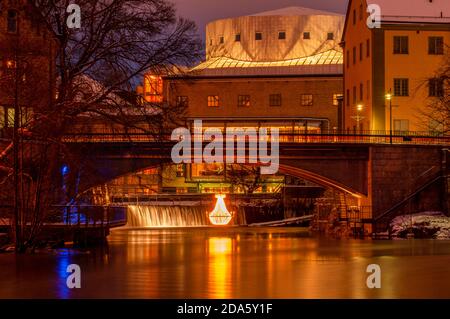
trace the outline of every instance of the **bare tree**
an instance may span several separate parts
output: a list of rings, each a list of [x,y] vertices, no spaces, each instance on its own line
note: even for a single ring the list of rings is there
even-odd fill
[[[56,202],[77,196],[76,169],[70,170],[65,178],[67,186],[62,197],[59,182],[61,177],[60,170],[62,162],[74,168],[79,165],[77,157],[66,147],[64,138],[69,133],[79,134],[82,128],[88,128],[87,121],[101,122],[112,130],[119,129],[125,133],[139,131],[160,139],[179,120],[183,113],[178,106],[165,103],[142,103],[134,91],[135,86],[144,73],[169,74],[177,70],[179,66],[187,66],[198,61],[201,50],[201,44],[196,34],[196,28],[193,22],[177,17],[174,6],[165,0],[77,0],[82,12],[81,29],[70,29],[66,24],[68,0],[35,0],[35,5],[43,20],[52,30],[58,42],[56,68],[57,74],[56,97],[46,103],[29,103],[33,110],[32,118],[19,125],[20,115],[14,121],[18,138],[14,139],[0,151],[0,180],[9,194],[15,189],[14,213],[16,250],[22,252],[35,245],[43,220]],[[19,64],[28,64],[26,55],[16,51],[17,64],[13,82],[19,85],[22,75]],[[23,91],[24,99],[33,100],[33,95],[41,95],[43,89],[37,83],[29,83],[30,92]],[[20,35],[21,48],[27,48],[25,35]],[[6,92],[17,101],[16,95]]]
[[[446,135],[450,134],[450,50],[447,49],[442,65],[436,73],[435,77],[431,82],[427,81],[425,85],[431,85],[434,87],[429,89],[433,91],[433,98],[423,111],[420,112],[420,118],[425,127],[432,132],[442,133]]]

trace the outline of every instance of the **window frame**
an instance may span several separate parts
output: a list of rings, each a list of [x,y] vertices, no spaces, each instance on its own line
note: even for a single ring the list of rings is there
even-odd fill
[[[251,96],[249,95],[238,95],[238,107],[250,107],[251,105]]]
[[[303,32],[303,39],[305,40],[309,40],[311,39],[311,35],[310,31],[307,31]]]
[[[441,98],[444,97],[444,80],[440,78],[433,78],[428,80],[429,94],[428,96],[431,97]]]
[[[409,95],[409,79],[407,78],[395,78],[394,81],[394,96],[399,97],[408,97]],[[396,83],[397,81],[398,85]]]
[[[393,39],[393,54],[398,55],[405,55],[409,54],[409,37],[407,36],[394,36]],[[406,40],[406,42],[403,42],[403,40]]]
[[[286,40],[286,31],[279,31],[278,34],[278,40]]]
[[[219,95],[208,95],[207,98],[207,106],[210,107],[216,107],[214,108],[220,107],[220,99]]]
[[[188,107],[189,105],[189,97],[187,96],[177,96],[176,99],[176,107]]]
[[[306,94],[301,94],[300,98],[300,102],[301,106],[313,106],[314,104],[314,99],[313,94],[309,94],[305,93]]]
[[[444,41],[444,37],[440,36],[432,36],[428,37],[428,54],[431,55],[444,55],[444,46],[445,48]],[[432,44],[433,44],[434,51],[431,50],[432,48]],[[440,40],[440,42],[438,45],[438,40]]]
[[[282,95],[278,93],[274,94],[270,94],[269,97],[269,106],[272,107],[281,107],[282,103]]]
[[[255,41],[261,41],[263,40],[263,36],[262,32],[258,31],[256,31],[255,34]]]

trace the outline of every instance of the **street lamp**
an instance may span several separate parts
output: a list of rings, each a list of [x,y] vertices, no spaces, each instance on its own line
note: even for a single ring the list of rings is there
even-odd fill
[[[360,114],[363,110],[364,107],[363,104],[358,104],[356,107],[357,115],[352,117],[352,118],[356,120],[357,124],[357,130],[360,130],[360,123],[365,117]]]
[[[392,97],[391,90],[390,88],[389,93],[386,94],[386,100],[390,101],[389,102],[389,106],[390,112],[389,110],[390,118],[389,122],[390,130],[390,144],[392,144],[393,133],[392,128]]]

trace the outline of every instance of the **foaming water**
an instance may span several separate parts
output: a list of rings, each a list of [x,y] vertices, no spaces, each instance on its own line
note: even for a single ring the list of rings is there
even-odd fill
[[[208,225],[207,214],[201,206],[150,206],[134,205],[128,207],[127,216],[127,227],[134,228],[157,227],[200,227]]]

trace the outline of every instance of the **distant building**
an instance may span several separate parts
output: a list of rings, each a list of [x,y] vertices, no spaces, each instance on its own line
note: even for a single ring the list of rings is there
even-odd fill
[[[345,98],[344,106],[345,128],[349,130],[393,130],[397,132],[427,130],[436,130],[434,123],[425,123],[419,113],[425,110],[425,106],[443,93],[443,82],[436,78],[436,72],[442,64],[446,49],[450,44],[450,0],[349,0],[343,38],[345,62],[344,74]],[[381,28],[368,28],[367,21],[369,14],[366,10],[367,5],[377,4],[381,10]],[[390,123],[390,108],[392,104],[392,123]]]
[[[344,16],[334,13],[298,7],[292,7],[248,16],[218,20],[208,24],[206,30],[206,60],[193,68],[181,74],[169,76],[165,75],[147,74],[139,91],[147,102],[175,104],[186,107],[186,127],[195,119],[203,119],[203,128],[214,127],[279,127],[282,140],[292,138],[289,133],[310,134],[337,130],[344,119],[338,115],[343,88],[343,58],[342,49],[339,45],[342,35]],[[164,180],[160,186],[160,192],[216,193],[221,192],[243,193],[244,188],[229,181],[232,174],[242,174],[239,167],[218,163],[181,165],[164,169]],[[265,176],[255,193],[278,193],[284,183],[307,183],[303,181],[285,181],[285,176]]]
[[[280,132],[315,133],[337,129],[339,125],[338,112],[339,97],[342,93],[342,74],[343,56],[339,44],[343,29],[344,17],[338,14],[299,7],[292,7],[248,16],[220,20],[209,23],[206,29],[206,60],[182,76],[163,77],[165,100],[171,103],[181,103],[187,106],[188,120],[199,119],[214,126],[258,126],[263,125],[279,127]]]
[[[55,97],[57,39],[45,20],[34,6],[31,1],[22,0],[14,1],[0,1],[0,132],[7,130],[14,125],[14,107],[16,100],[21,110],[22,122],[31,119],[33,111],[42,106],[47,106]],[[16,88],[17,81],[17,94],[15,94]]]

